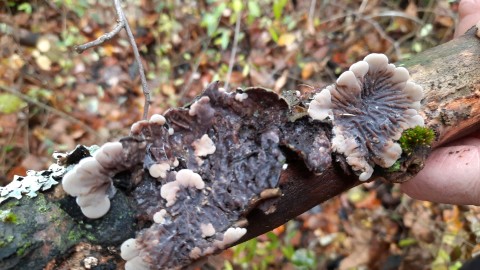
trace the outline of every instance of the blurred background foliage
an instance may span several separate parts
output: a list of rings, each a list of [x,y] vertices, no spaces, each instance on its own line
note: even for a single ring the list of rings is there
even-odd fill
[[[454,1],[412,0],[259,0],[225,0],[181,1],[130,0],[124,7],[142,56],[153,98],[151,113],[162,113],[170,107],[186,104],[213,80],[229,81],[229,88],[261,86],[280,92],[286,89],[295,89],[304,94],[332,83],[340,73],[369,53],[380,52],[387,54],[393,63],[452,39],[459,4]],[[0,184],[6,184],[15,174],[24,175],[27,169],[43,170],[50,162],[52,152],[72,150],[76,144],[100,144],[127,135],[131,124],[141,118],[143,97],[132,52],[124,33],[107,43],[78,55],[73,51],[73,47],[96,38],[114,27],[116,19],[112,1],[84,0],[42,0],[24,1],[0,0]],[[415,201],[401,194],[397,186],[369,182],[317,207],[271,232],[238,246],[210,259],[209,265],[216,268],[235,269],[458,269],[464,261],[477,253],[478,221],[479,209]]]

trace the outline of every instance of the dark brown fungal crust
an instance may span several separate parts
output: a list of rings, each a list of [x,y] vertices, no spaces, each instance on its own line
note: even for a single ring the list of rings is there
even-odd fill
[[[125,256],[127,261],[126,269],[161,269],[185,266],[197,259],[220,251],[234,243],[246,233],[247,215],[255,208],[268,214],[276,211],[275,199],[282,195],[280,177],[283,170],[288,166],[284,151],[293,152],[312,172],[321,173],[331,164],[331,158],[328,125],[313,123],[306,117],[290,122],[290,108],[284,99],[268,90],[257,87],[231,93],[220,92],[218,83],[213,83],[187,108],[172,109],[163,116],[155,115],[148,121],[139,121],[132,126],[131,136],[121,139],[121,154],[107,161],[100,175],[110,175],[110,179],[116,187],[126,191],[131,195],[136,205],[139,231],[134,242],[129,240],[129,252]],[[110,166],[113,172],[105,172]]]
[[[328,124],[320,125],[318,123],[312,124],[307,117],[304,117],[293,122],[286,122],[282,128],[283,134],[282,141],[282,145],[295,152],[299,156],[301,157],[308,169],[316,173],[321,173],[331,164],[332,160],[330,152],[331,152],[330,133],[330,127]],[[312,134],[316,134],[313,137]]]
[[[267,213],[277,210],[275,205],[268,202],[281,195],[279,179],[286,162],[283,151],[293,151],[313,171],[320,173],[331,163],[329,140],[324,126],[312,123],[305,118],[298,120],[298,124],[289,122],[289,106],[280,96],[266,89],[252,88],[234,93],[220,92],[218,83],[212,83],[190,107],[170,110],[165,114],[166,126],[161,122],[141,121],[132,126],[132,136],[121,140],[124,150],[139,159],[143,155],[143,179],[131,193],[136,203],[141,229],[136,238],[137,257],[128,256],[128,268],[142,267],[144,263],[152,269],[164,269],[184,266],[201,257],[218,252],[231,245],[247,232],[240,227],[249,225],[245,218],[252,209],[258,206]],[[179,172],[187,170],[191,175],[198,175],[204,185],[200,188],[177,184]],[[195,155],[196,142],[205,135],[213,142],[215,149],[202,156]],[[153,177],[147,172],[156,164],[169,164],[170,168],[163,177]]]

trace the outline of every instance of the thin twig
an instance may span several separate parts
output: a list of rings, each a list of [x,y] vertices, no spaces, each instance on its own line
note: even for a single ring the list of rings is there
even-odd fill
[[[113,30],[101,36],[95,40],[82,45],[76,46],[75,49],[76,52],[81,53],[87,49],[100,45],[116,36],[122,29],[125,29],[134,54],[135,59],[137,63],[142,86],[143,92],[145,99],[143,114],[143,119],[147,119],[151,99],[150,95],[150,91],[147,82],[143,66],[136,42],[125,15],[121,6],[121,0],[113,0],[117,15],[117,24]]]
[[[197,59],[192,69],[192,71],[187,82],[183,87],[179,94],[177,95],[177,99],[180,100],[188,93],[189,89],[192,84],[194,80],[195,75],[198,71],[200,64],[202,60],[202,57],[197,57]],[[209,36],[208,37],[205,41],[202,47],[202,53],[206,51],[213,37]]]
[[[198,57],[195,64],[191,74],[187,82],[182,89],[178,95],[178,100],[182,99],[188,92],[190,87],[192,84],[194,80],[194,74],[198,71],[201,61],[201,57]],[[202,52],[206,51],[211,42],[212,38],[213,35],[208,35],[208,37],[205,42],[202,49]],[[220,20],[220,17],[217,22],[217,27]]]
[[[229,85],[229,84],[235,61],[236,53],[238,45],[238,41],[240,29],[241,19],[242,14],[240,11],[237,15],[237,20],[236,20],[234,37],[233,46],[229,62],[229,66],[226,78],[225,86],[224,87],[226,91],[228,91]]]
[[[113,30],[109,32],[104,34],[95,40],[81,45],[75,46],[74,49],[77,53],[82,53],[86,50],[93,47],[100,45],[107,41],[111,39],[116,35],[123,29],[125,25],[125,21],[121,20],[117,20],[117,24]]]
[[[121,16],[122,20],[125,22],[125,26],[124,26],[128,36],[129,40],[130,43],[133,49],[134,56],[138,64],[138,68],[142,86],[145,99],[143,117],[144,120],[147,119],[149,107],[150,105],[150,92],[145,75],[144,69],[140,55],[138,49],[135,39],[127,21],[125,15],[121,9],[120,8]],[[115,2],[116,2],[120,0],[115,0]]]
[[[310,4],[308,19],[308,29],[309,33],[313,35],[315,31],[314,26],[314,18],[315,14],[316,0],[312,0]]]
[[[0,89],[4,91],[8,92],[20,98],[29,103],[37,106],[43,109],[61,117],[71,122],[80,126],[85,130],[93,135],[98,139],[103,140],[101,135],[93,129],[86,124],[79,120],[61,111],[49,106],[37,101],[37,100],[33,99],[26,95],[14,89],[13,89],[3,86],[0,85]]]
[[[391,44],[396,55],[397,59],[402,59],[400,49],[398,43],[385,32],[377,22],[370,18],[362,16],[360,14],[359,18],[373,26],[376,31],[380,34],[380,36]],[[391,48],[390,48],[388,54],[391,50]]]

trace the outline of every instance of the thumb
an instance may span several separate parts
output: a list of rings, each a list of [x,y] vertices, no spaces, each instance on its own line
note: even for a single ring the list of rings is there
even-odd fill
[[[401,188],[408,195],[416,199],[445,203],[466,205],[467,204],[480,205],[480,139],[470,139],[476,143],[473,145],[461,145],[444,147],[436,149],[429,157],[426,162],[423,170],[414,178],[403,184]]]
[[[460,19],[455,31],[455,37],[462,35],[479,21],[480,21],[480,14],[478,11],[480,8],[480,0],[462,0],[459,5],[459,15]]]

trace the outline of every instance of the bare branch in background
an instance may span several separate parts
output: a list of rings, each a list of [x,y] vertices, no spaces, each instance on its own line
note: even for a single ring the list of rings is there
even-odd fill
[[[131,44],[135,59],[138,65],[139,73],[141,81],[143,91],[145,98],[144,109],[142,118],[146,119],[148,115],[148,112],[151,99],[150,95],[150,91],[147,83],[143,65],[141,59],[134,37],[122,8],[120,0],[114,0],[114,5],[116,10],[117,16],[117,24],[113,30],[101,36],[97,39],[93,41],[75,47],[75,51],[78,53],[81,53],[90,48],[100,45],[116,36],[123,28],[127,33],[130,44]]]
[[[229,66],[224,88],[228,91],[228,89],[235,60],[236,53],[238,45],[238,43],[240,28],[242,14],[240,11],[237,15],[237,20],[236,20],[234,37],[233,46],[229,62]]]

